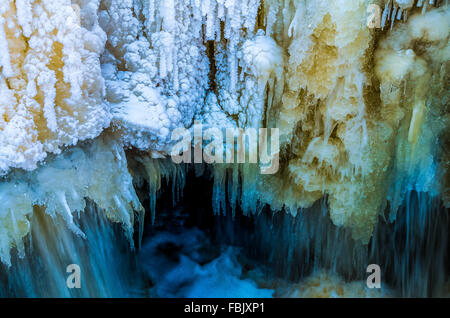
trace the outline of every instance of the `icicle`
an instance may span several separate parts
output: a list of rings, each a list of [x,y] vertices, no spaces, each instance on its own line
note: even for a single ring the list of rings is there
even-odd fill
[[[166,179],[167,180],[170,178],[172,181],[172,206],[175,207],[176,205],[178,196],[177,191],[177,187],[176,170],[175,170],[173,174]]]
[[[210,0],[202,0],[201,5],[201,10],[202,16],[206,17],[207,18],[210,8]]]
[[[161,78],[163,79],[167,76],[166,59],[164,52],[164,48],[162,46],[160,49],[160,61],[159,70]]]
[[[17,234],[19,231],[14,213],[12,209],[10,209],[11,220],[13,228],[14,233]]]
[[[392,12],[391,20],[391,24],[390,29],[392,30],[396,17],[398,8],[399,7],[395,6]]]
[[[219,20],[224,21],[225,15],[225,9],[224,4],[220,1],[218,1],[217,14],[218,19],[221,19]]]
[[[241,13],[238,6],[235,3],[233,6],[232,12],[231,23],[231,27],[236,36],[239,36],[239,31],[241,27]]]
[[[122,160],[122,156],[121,156],[120,152],[122,149],[118,147],[120,146],[116,145],[115,144],[114,150],[114,154],[117,160],[120,161]]]
[[[225,215],[226,211],[226,199],[225,190],[226,172],[226,168],[216,166],[213,171],[214,175],[214,180],[212,200],[213,212],[216,215]]]
[[[72,188],[71,190],[72,194],[71,192],[73,200],[77,202],[80,202],[81,199],[79,195],[75,189],[76,188]]]
[[[397,16],[397,20],[401,20],[402,14],[402,10],[403,12],[402,8],[399,8]]]
[[[231,205],[232,217],[234,219],[236,211],[236,207],[238,203],[239,187],[239,165],[235,164],[232,167],[231,172],[231,176],[229,176],[228,181],[228,197],[230,205]]]
[[[184,167],[181,167],[177,166],[176,170],[177,172],[175,173],[177,173],[175,181],[177,185],[177,192],[178,196],[177,197],[177,201],[179,201],[182,199],[183,195],[183,191],[185,184],[185,174]]]
[[[266,34],[267,36],[271,36],[273,29],[273,27],[276,21],[279,8],[271,6],[268,13],[266,25]]]
[[[247,27],[249,18],[248,13],[249,12],[248,5],[248,0],[241,0],[240,8],[241,10],[242,16],[243,14],[242,21],[243,19],[242,24],[243,27]]]
[[[230,47],[228,51],[229,57],[228,56],[229,61],[230,75],[230,90],[232,95],[235,91],[236,90],[237,74],[237,59],[236,54],[235,41],[234,36],[230,41],[229,46],[230,44]]]
[[[152,22],[154,22],[155,10],[155,5],[154,1],[156,0],[149,0],[149,19],[148,21],[149,29]]]
[[[155,220],[156,214],[156,191],[150,184],[149,186],[149,198],[151,217],[151,221],[153,225]]]
[[[296,16],[298,15],[295,15],[289,26],[288,31],[288,36],[290,39],[293,35],[295,31]]]
[[[77,235],[78,235],[84,239],[86,238],[86,236],[75,224],[73,220],[72,212],[71,211],[66,200],[66,196],[65,196],[64,192],[56,192],[56,196],[58,197],[59,201],[63,208],[63,213],[62,215],[66,222],[67,222],[68,228],[72,231]]]
[[[281,10],[282,14],[283,26],[284,30],[283,34],[287,34],[290,22],[290,20],[292,17],[291,13],[290,12],[289,4],[290,0],[285,0],[284,3],[284,5],[282,11]]]
[[[178,58],[177,56],[177,52],[174,53],[173,78],[173,87],[174,91],[178,91],[179,89],[179,72],[177,62]]]
[[[257,14],[258,14],[258,9],[260,4],[259,0],[250,0],[249,6],[248,11],[249,9],[248,20],[247,18],[248,23],[246,26],[249,30],[249,31],[253,33],[255,31]]]
[[[31,23],[33,22],[32,13],[32,9],[31,4],[29,0],[16,0],[17,17],[18,19],[19,24],[22,28],[23,34],[26,37],[30,37],[32,32],[32,28]]]
[[[13,72],[12,70],[9,52],[7,38],[6,40],[6,35],[4,29],[4,18],[0,15],[0,67],[2,67],[2,71],[3,75],[7,78],[13,76]],[[1,15],[2,12],[0,12]]]
[[[230,6],[227,0],[227,13],[225,17],[225,33],[224,35],[225,39],[230,39],[233,33],[232,24],[232,17],[234,14],[233,9],[234,11],[234,6]]]
[[[166,55],[167,61],[166,63],[167,67],[167,71],[168,73],[172,73],[174,66],[173,55],[174,57],[174,52],[176,49],[174,45],[173,47],[173,41],[170,41],[169,44],[166,45],[166,49],[167,57]]]
[[[142,241],[144,232],[145,218],[145,210],[138,212],[138,232],[139,230],[138,237],[138,245],[139,249],[140,249],[142,245]]]
[[[216,28],[215,23],[216,25],[215,10],[215,3],[216,2],[212,1],[211,2],[207,1],[208,2],[208,6],[206,16],[206,40],[214,40]]]
[[[386,3],[382,16],[381,27],[383,30],[385,26],[391,11],[390,4],[391,0],[390,0]]]
[[[38,77],[37,82],[40,87],[44,93],[44,107],[43,105],[44,116],[47,121],[47,126],[52,132],[56,132],[58,128],[56,117],[55,109],[56,87],[55,88],[56,80],[55,72],[50,70],[45,72],[41,72]]]
[[[219,18],[215,24],[216,29],[215,32],[216,38],[215,36],[215,41],[220,42],[221,40],[221,23]]]
[[[174,0],[163,0],[160,8],[161,14],[163,20],[162,27],[163,31],[167,31],[167,32],[171,33],[175,31],[176,22],[175,17],[175,7]]]
[[[193,20],[195,21],[193,30],[194,29],[193,33],[197,35],[201,35],[202,25],[202,18],[200,10],[199,5],[197,5],[193,7]]]
[[[117,208],[120,213],[121,217],[122,215],[121,221],[124,225],[127,231],[127,235],[130,243],[131,248],[134,249],[134,242],[132,238],[133,228],[131,216],[126,208],[116,194],[115,196],[114,194],[113,198]]]
[[[271,76],[268,80],[269,85],[267,103],[267,109],[270,110],[272,109],[272,105],[274,100],[275,88],[274,78],[272,77]],[[264,87],[262,91],[265,91]],[[265,88],[265,86],[267,85],[263,84]]]
[[[425,1],[423,6],[422,9],[421,15],[422,13],[422,15],[425,14],[426,10],[427,10],[428,2]]]
[[[61,223],[61,219],[54,219],[44,213],[42,209],[36,209],[37,216],[30,220],[33,232],[25,237],[27,248],[23,248],[23,242],[16,240],[19,258],[13,256],[13,266],[8,269],[8,280],[0,279],[0,295],[15,295],[19,297],[130,297],[137,289],[139,285],[135,281],[141,279],[139,273],[135,271],[135,262],[126,239],[105,217],[93,204],[89,203],[86,207],[83,217],[79,222],[87,238],[83,239],[73,234],[69,228]],[[66,266],[73,263],[79,265],[82,271],[82,288],[68,289],[66,282]],[[0,240],[0,249],[4,241]],[[20,259],[23,252],[25,259]]]

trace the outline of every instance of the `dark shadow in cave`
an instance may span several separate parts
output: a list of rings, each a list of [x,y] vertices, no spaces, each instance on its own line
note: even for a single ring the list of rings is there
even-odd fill
[[[449,220],[448,211],[438,198],[430,198],[427,194],[410,192],[399,210],[395,221],[391,223],[381,217],[368,246],[352,240],[350,231],[334,225],[329,218],[326,197],[318,201],[310,208],[301,210],[295,217],[282,211],[275,213],[266,206],[259,216],[245,216],[238,206],[234,220],[231,214],[231,209],[228,204],[226,215],[214,215],[212,207],[212,194],[213,182],[208,172],[199,177],[195,173],[195,169],[187,169],[183,198],[176,206],[186,217],[185,228],[198,227],[207,233],[213,245],[229,245],[241,247],[244,270],[259,267],[269,276],[285,279],[292,282],[297,282],[319,269],[325,269],[339,274],[346,280],[366,280],[368,275],[366,271],[368,265],[373,263],[380,265],[382,272],[382,282],[395,290],[398,296],[439,296],[449,278]],[[164,185],[158,199],[156,216],[158,220],[158,211],[174,209],[172,205],[171,185]],[[147,212],[144,239],[149,239],[154,232],[166,227],[170,220],[170,213],[165,215],[166,221],[152,226]],[[148,202],[144,202],[144,206],[148,209]]]

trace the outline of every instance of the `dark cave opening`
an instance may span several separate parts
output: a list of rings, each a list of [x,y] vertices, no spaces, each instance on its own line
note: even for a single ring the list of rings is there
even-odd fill
[[[199,177],[193,168],[186,170],[186,182],[182,198],[174,208],[170,184],[163,184],[157,202],[156,222],[153,226],[147,212],[144,240],[151,239],[152,235],[170,226],[172,222],[171,211],[178,210],[183,216],[183,229],[199,228],[206,234],[212,245],[217,249],[221,246],[234,246],[240,249],[241,253],[240,261],[245,271],[257,267],[266,275],[294,283],[300,281],[318,269],[325,269],[338,274],[347,281],[364,280],[368,277],[366,269],[369,264],[380,264],[383,283],[395,290],[397,296],[439,296],[449,278],[449,211],[443,205],[439,198],[431,198],[425,193],[410,192],[398,212],[393,223],[381,216],[369,244],[365,245],[352,239],[350,231],[344,228],[335,226],[329,218],[326,197],[318,201],[310,208],[300,211],[295,217],[283,211],[273,212],[267,205],[259,215],[243,215],[242,210],[238,207],[233,218],[229,204],[225,215],[214,215],[212,205],[213,182],[208,170]],[[148,210],[148,200],[143,203]]]

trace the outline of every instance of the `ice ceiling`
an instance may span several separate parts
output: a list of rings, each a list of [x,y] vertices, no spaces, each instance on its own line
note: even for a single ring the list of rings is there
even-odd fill
[[[0,175],[0,258],[5,264],[10,262],[9,254],[12,247],[21,250],[30,225],[29,219],[36,207],[43,206],[49,214],[60,214],[75,233],[79,232],[72,220],[72,213],[83,211],[86,197],[95,202],[110,218],[132,231],[134,211],[143,210],[133,187],[133,177],[149,181],[151,199],[159,188],[162,176],[183,182],[180,168],[159,160],[170,152],[172,130],[181,127],[191,128],[195,119],[210,127],[279,128],[281,141],[281,168],[276,175],[261,175],[253,164],[213,166],[215,207],[219,213],[227,197],[232,205],[240,205],[245,213],[258,213],[266,203],[275,211],[283,209],[295,215],[300,207],[308,207],[323,196],[328,196],[330,216],[334,224],[352,229],[354,239],[368,242],[379,216],[388,205],[392,221],[406,191],[414,190],[440,196],[449,205],[449,103],[450,11],[445,1],[381,0],[376,1],[348,0],[1,0],[0,5]],[[132,176],[124,149],[137,148],[147,155],[135,159],[143,173]],[[368,16],[373,3],[379,7],[379,28],[368,27]],[[227,174],[233,185],[226,188]]]

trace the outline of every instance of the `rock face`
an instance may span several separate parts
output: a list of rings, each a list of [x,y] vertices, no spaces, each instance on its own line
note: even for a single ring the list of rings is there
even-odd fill
[[[0,173],[8,176],[1,184],[3,200],[0,227],[2,260],[8,264],[9,247],[18,246],[28,231],[27,220],[34,205],[44,205],[50,213],[62,213],[70,226],[71,214],[83,207],[76,197],[89,198],[110,212],[111,218],[132,229],[132,210],[141,208],[133,189],[123,148],[133,147],[150,154],[143,159],[147,180],[159,189],[161,166],[151,159],[167,156],[173,144],[171,133],[178,128],[192,128],[195,120],[216,128],[278,128],[280,132],[280,171],[273,175],[261,175],[252,164],[212,166],[214,181],[214,201],[219,210],[228,201],[241,207],[245,213],[256,213],[267,203],[274,211],[283,209],[295,215],[299,208],[308,207],[324,196],[328,196],[330,216],[335,224],[350,228],[355,239],[368,242],[378,218],[389,203],[391,221],[407,191],[414,190],[442,196],[448,203],[448,143],[449,20],[450,10],[440,1],[380,1],[306,0],[41,0],[7,0],[0,3]],[[44,163],[46,157],[83,140],[96,138],[103,130],[103,136],[87,149],[85,144],[69,151],[87,154],[87,159],[118,163],[121,168],[105,167],[105,175],[111,175],[112,183],[106,178],[98,178],[95,186],[90,183],[90,166],[75,160],[87,160],[84,156],[64,155]],[[51,185],[38,178],[52,166],[64,172],[47,176],[59,181]],[[371,6],[380,9],[374,11],[380,23],[371,28],[368,18]],[[10,191],[12,185],[21,187],[26,199],[17,199]],[[61,178],[75,189],[73,193],[57,188]],[[110,190],[103,199],[98,193],[102,187]],[[27,173],[11,171],[15,168],[35,171]],[[73,172],[79,165],[83,174]],[[102,176],[101,166],[94,173]],[[226,187],[227,174],[231,183]]]

